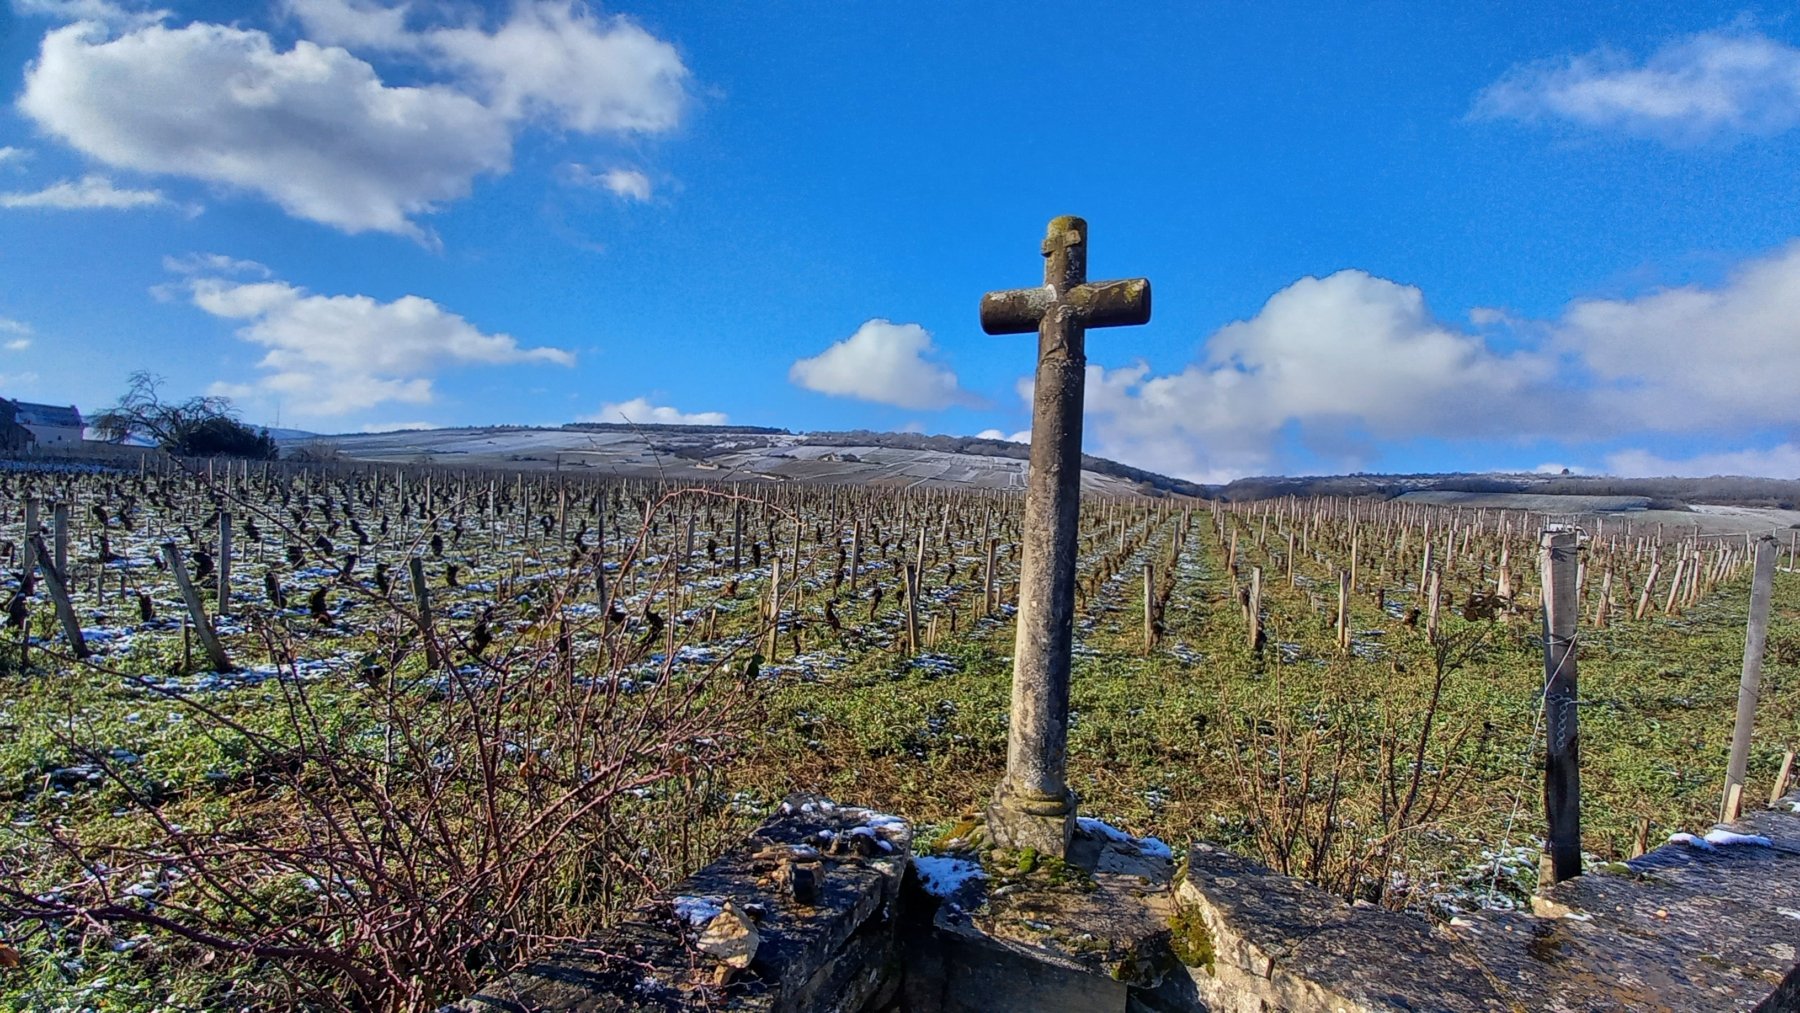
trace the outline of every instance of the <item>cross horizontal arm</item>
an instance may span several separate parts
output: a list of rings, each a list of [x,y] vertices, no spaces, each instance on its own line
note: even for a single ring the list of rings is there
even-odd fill
[[[1146,278],[1087,283],[1070,290],[1066,298],[1068,303],[1075,308],[1082,325],[1088,327],[1132,326],[1146,324],[1151,318],[1151,289],[1148,279]]]
[[[1048,286],[991,292],[983,296],[980,306],[980,321],[985,334],[998,335],[1036,331],[1043,316],[1054,302],[1054,294]]]

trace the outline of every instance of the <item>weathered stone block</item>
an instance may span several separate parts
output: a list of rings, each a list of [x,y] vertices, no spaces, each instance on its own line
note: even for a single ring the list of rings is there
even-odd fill
[[[900,966],[896,949],[897,901],[911,852],[911,828],[895,818],[809,796],[795,796],[739,846],[673,889],[676,903],[650,904],[590,944],[545,958],[446,1009],[466,1013],[575,1011],[605,1013],[698,1009],[779,1013],[855,1013],[894,985]],[[730,974],[693,946],[700,920],[729,901],[752,914],[758,943],[746,970]],[[806,867],[818,866],[816,902],[807,905],[793,898],[783,871],[797,853]]]

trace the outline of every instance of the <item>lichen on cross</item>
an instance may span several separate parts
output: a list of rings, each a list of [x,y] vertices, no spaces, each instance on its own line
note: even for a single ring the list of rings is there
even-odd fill
[[[988,835],[995,845],[1065,857],[1075,824],[1075,798],[1066,781],[1067,724],[1077,542],[1086,328],[1147,324],[1151,314],[1150,284],[1146,278],[1092,283],[1087,281],[1087,224],[1080,217],[1062,216],[1050,221],[1043,244],[1046,280],[1042,287],[990,292],[981,300],[980,321],[988,334],[1039,332],[1010,718],[1007,769],[987,813]]]

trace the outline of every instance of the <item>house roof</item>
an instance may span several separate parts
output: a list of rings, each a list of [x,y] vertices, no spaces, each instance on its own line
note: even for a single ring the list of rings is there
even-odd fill
[[[54,406],[14,401],[14,405],[17,410],[17,422],[24,425],[83,428],[82,416],[74,406]]]

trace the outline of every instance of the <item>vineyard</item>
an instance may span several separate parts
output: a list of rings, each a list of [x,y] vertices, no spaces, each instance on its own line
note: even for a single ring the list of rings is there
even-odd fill
[[[587,933],[707,860],[792,790],[813,790],[908,817],[926,841],[953,835],[987,800],[1004,768],[1022,501],[1011,493],[774,484],[711,486],[411,467],[200,464],[158,471],[0,473],[0,548],[8,574],[0,667],[0,1005],[50,1009],[428,1008],[557,941]],[[1347,499],[1089,499],[1082,506],[1069,769],[1083,812],[1177,845],[1208,839],[1349,897],[1446,916],[1475,905],[1518,905],[1534,887],[1543,834],[1539,531],[1551,522],[1581,525],[1582,844],[1595,861],[1615,861],[1716,818],[1743,651],[1750,571],[1747,540],[1597,519]],[[1748,797],[1767,796],[1800,718],[1800,580],[1784,533]]]

